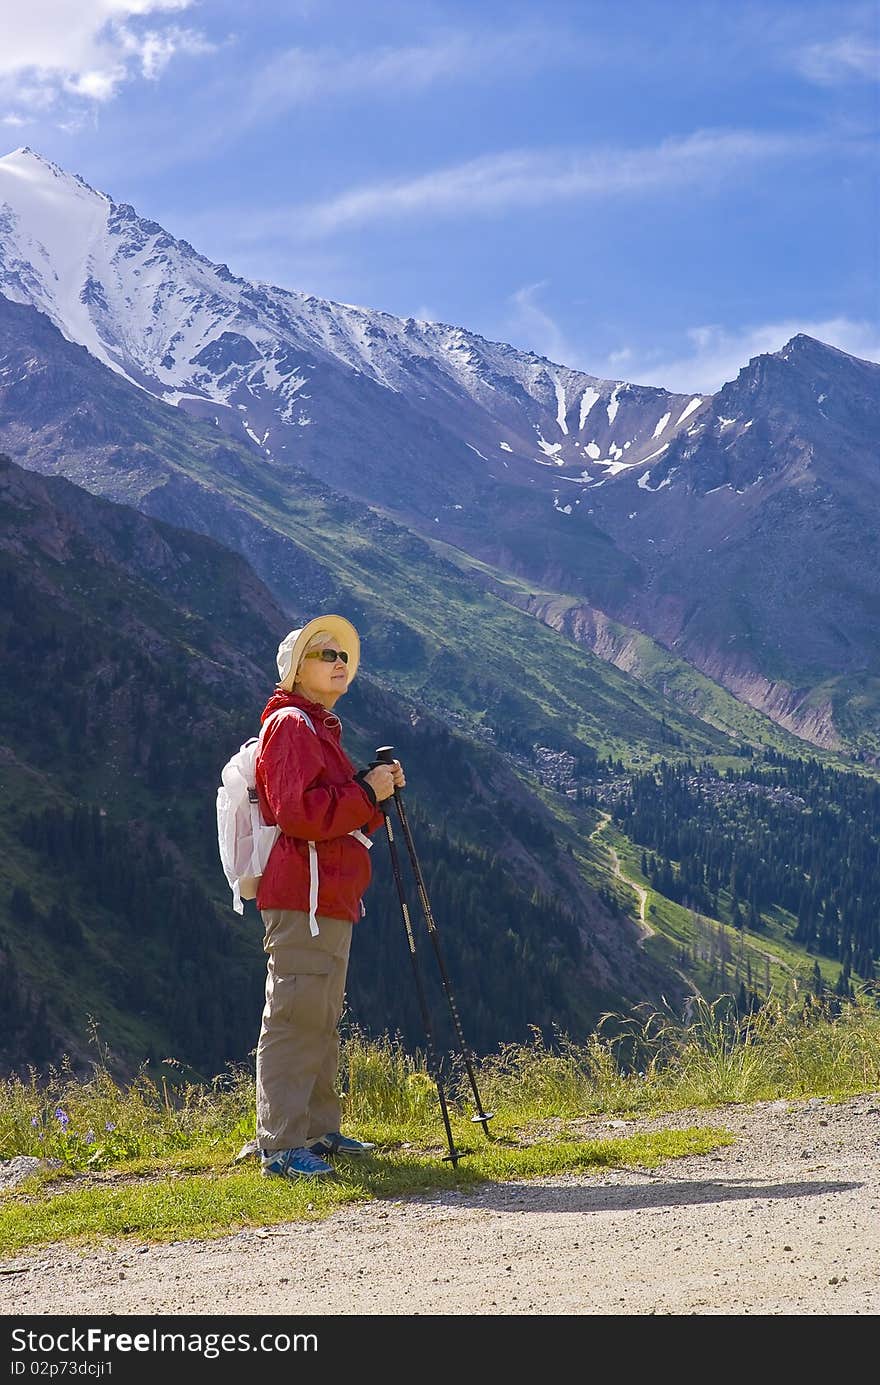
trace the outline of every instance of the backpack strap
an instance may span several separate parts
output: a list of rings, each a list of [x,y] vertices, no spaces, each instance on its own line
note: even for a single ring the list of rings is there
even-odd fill
[[[307,840],[309,859],[309,920],[310,932],[313,937],[320,935],[317,920],[317,911],[319,887],[319,880],[317,846],[314,840]],[[314,734],[317,734],[311,718],[301,709],[294,706],[287,706],[278,709],[267,717],[260,730],[260,741],[267,725],[273,718],[292,713],[307,724]],[[370,838],[359,829],[354,829],[347,834],[356,838],[368,849],[372,849],[373,844]],[[253,790],[254,798],[257,790]],[[363,914],[363,903],[361,907]]]
[[[277,709],[270,714],[263,723],[260,729],[260,740],[262,741],[263,734],[270,722],[277,718],[279,719],[287,715],[294,715],[299,719],[304,721],[315,734],[315,726],[308,714],[300,708],[292,705],[288,705]]]

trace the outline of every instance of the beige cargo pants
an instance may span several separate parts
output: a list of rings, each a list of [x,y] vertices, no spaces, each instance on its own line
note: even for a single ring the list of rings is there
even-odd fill
[[[268,955],[265,1001],[256,1058],[256,1141],[261,1149],[272,1151],[305,1146],[340,1128],[340,1101],[336,1088],[340,1051],[338,1025],[342,1011],[353,923],[318,915],[319,935],[312,938],[307,912],[265,909],[261,914],[265,929],[263,945]]]

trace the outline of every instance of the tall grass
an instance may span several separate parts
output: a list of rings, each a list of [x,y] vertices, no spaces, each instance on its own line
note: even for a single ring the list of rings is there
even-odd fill
[[[494,1112],[494,1130],[518,1131],[551,1119],[563,1123],[593,1114],[647,1115],[668,1111],[781,1098],[836,1097],[880,1090],[880,1011],[875,994],[865,991],[850,1000],[835,1003],[797,995],[787,1003],[772,997],[756,1012],[740,1019],[729,998],[697,1005],[688,1023],[658,1012],[607,1015],[582,1044],[559,1032],[548,1044],[535,1029],[529,1043],[509,1044],[473,1064],[485,1110]],[[231,1067],[207,1085],[183,1080],[172,1062],[158,1075],[145,1068],[126,1086],[112,1080],[103,1054],[88,1077],[75,1074],[69,1064],[0,1081],[0,1161],[26,1154],[57,1163],[71,1172],[126,1167],[141,1160],[158,1167],[192,1168],[225,1163],[254,1134],[254,1075],[248,1066]],[[427,1071],[424,1056],[409,1054],[397,1040],[369,1038],[355,1028],[344,1037],[340,1077],[346,1127],[363,1133],[387,1149],[442,1141],[436,1079]],[[453,1116],[463,1123],[472,1115],[474,1102],[461,1057],[448,1055],[443,1082]]]
[[[565,1118],[602,1113],[633,1115],[772,1099],[816,1096],[841,1097],[859,1092],[880,1090],[880,1012],[874,992],[865,990],[846,1002],[796,994],[786,1002],[772,995],[758,1011],[739,1017],[731,997],[723,996],[713,1002],[697,1001],[688,1023],[658,1012],[605,1015],[594,1033],[581,1045],[560,1034],[549,1049],[535,1030],[532,1044],[506,1046],[482,1062],[481,1092],[485,1101],[509,1120],[540,1119],[552,1114]]]
[[[178,1157],[193,1147],[248,1139],[253,1131],[253,1081],[246,1069],[230,1069],[208,1085],[177,1081],[165,1074],[153,1075],[144,1068],[127,1086],[116,1083],[102,1062],[96,1062],[90,1077],[77,1076],[66,1061],[42,1074],[33,1069],[26,1080],[14,1075],[0,1083],[0,1160],[23,1155],[58,1161],[72,1170],[98,1170],[142,1159],[165,1160]]]

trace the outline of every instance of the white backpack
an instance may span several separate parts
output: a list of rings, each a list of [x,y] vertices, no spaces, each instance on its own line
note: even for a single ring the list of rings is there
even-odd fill
[[[233,896],[233,908],[237,914],[244,914],[243,900],[256,898],[260,879],[266,869],[271,851],[280,835],[280,827],[263,823],[255,782],[255,769],[263,733],[274,718],[292,714],[303,720],[314,734],[314,726],[307,713],[294,706],[287,706],[276,710],[264,722],[259,736],[247,740],[223,767],[216,802],[218,845],[222,867]],[[316,937],[319,931],[316,919],[318,895],[317,849],[314,842],[309,841],[310,884],[310,932]],[[350,833],[370,849],[373,843],[366,834],[356,830]]]

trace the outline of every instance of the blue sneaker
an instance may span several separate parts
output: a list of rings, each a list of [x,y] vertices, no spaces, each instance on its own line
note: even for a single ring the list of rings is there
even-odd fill
[[[261,1151],[262,1176],[279,1176],[292,1179],[300,1177],[311,1178],[330,1175],[334,1172],[331,1166],[305,1146],[277,1151]]]
[[[343,1135],[337,1130],[326,1135],[309,1146],[311,1152],[321,1157],[336,1154],[359,1156],[369,1152],[376,1148],[374,1143],[362,1141]]]

